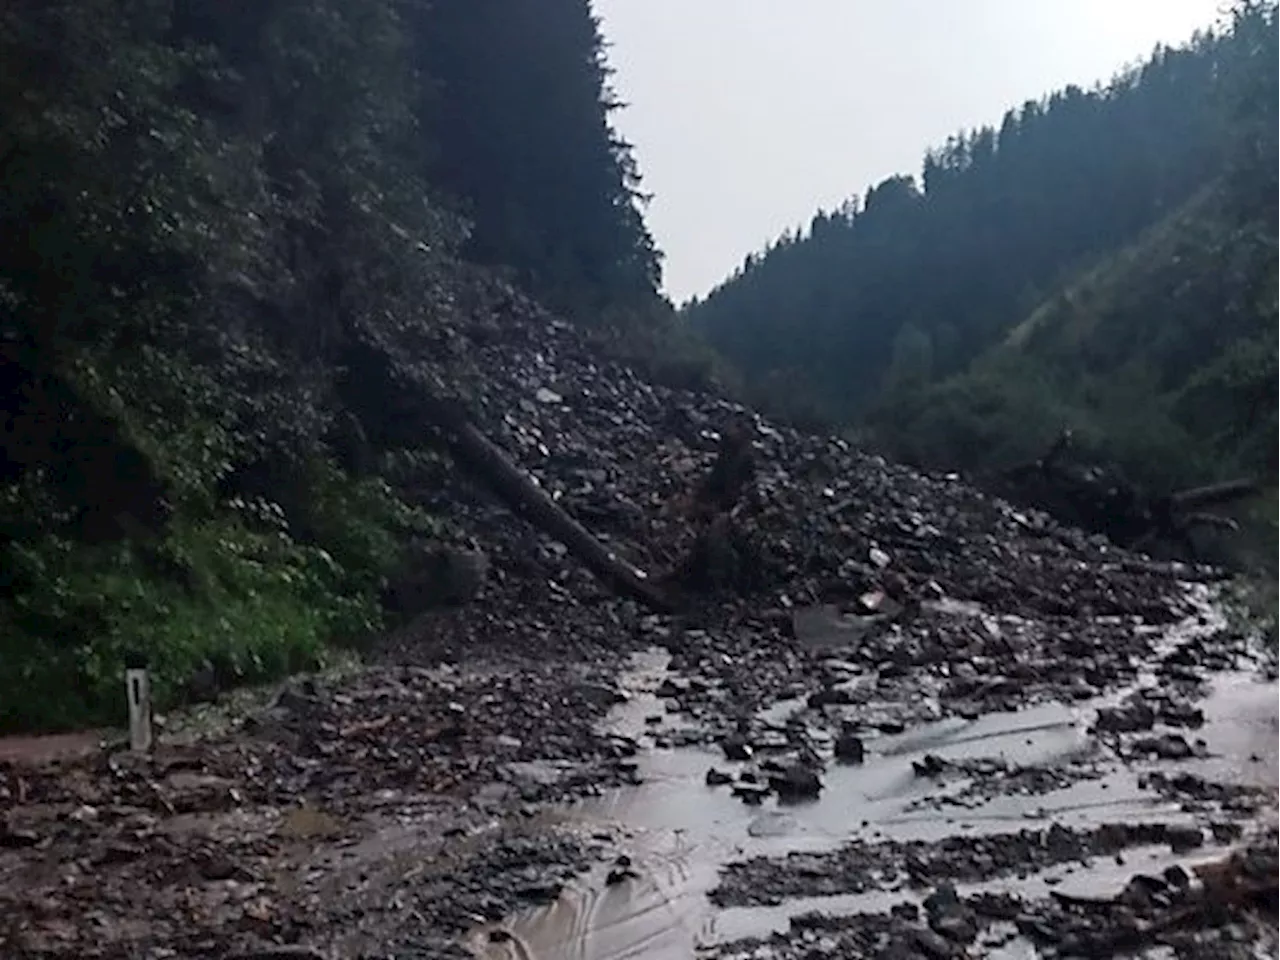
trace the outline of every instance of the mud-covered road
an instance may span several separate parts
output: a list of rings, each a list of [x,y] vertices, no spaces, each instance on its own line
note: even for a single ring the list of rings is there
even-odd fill
[[[656,387],[600,357],[574,330],[514,297],[461,311],[432,350],[441,378],[472,398],[476,421],[561,504],[622,556],[655,573],[679,565],[703,522],[680,506],[709,470],[722,431],[746,428],[755,452],[754,496],[724,582],[694,590],[682,615],[658,615],[609,594],[566,554],[457,472],[419,476],[422,497],[459,540],[485,550],[492,573],[473,603],[427,614],[377,643],[362,666],[233,697],[167,721],[151,755],[133,756],[111,734],[0,742],[0,956],[18,958],[526,958],[530,960],[875,957],[1258,957],[1276,952],[1276,640],[1229,616],[1231,586],[1215,571],[1142,558],[976,492],[954,477],[925,477],[829,439],[786,429],[716,397]]]
[[[475,932],[470,943],[482,957],[557,957],[594,960],[634,957],[1036,956],[1132,952],[1134,930],[1158,925],[1161,913],[1190,909],[1204,891],[1196,873],[1248,851],[1247,867],[1274,887],[1277,686],[1244,650],[1236,669],[1169,693],[1153,675],[1097,698],[1024,704],[1016,709],[877,728],[856,718],[880,715],[873,681],[858,704],[811,707],[803,700],[783,701],[720,745],[680,745],[699,739],[678,704],[692,678],[671,675],[663,652],[636,655],[622,682],[637,695],[611,712],[605,727],[640,741],[642,785],[617,788],[564,809],[564,829],[613,836],[621,856],[572,882],[558,900]],[[1189,926],[1149,936],[1149,948],[1165,942],[1180,956],[1244,956],[1273,944],[1273,935],[1242,916],[1239,927]],[[780,798],[769,779],[812,750],[823,788],[816,798]],[[1208,607],[1204,615],[1170,626],[1164,656],[1181,659],[1188,643],[1203,644],[1218,628]],[[1164,717],[1122,732],[1099,728],[1099,719],[1144,715],[1148,702],[1166,706]],[[856,725],[862,760],[842,763],[833,755],[838,738],[845,758]]]

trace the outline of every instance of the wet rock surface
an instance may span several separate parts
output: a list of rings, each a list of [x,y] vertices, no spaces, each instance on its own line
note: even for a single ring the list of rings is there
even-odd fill
[[[1174,850],[1194,849],[1205,842],[1198,828],[1157,824],[1107,824],[1086,832],[1059,826],[976,837],[949,837],[937,842],[853,842],[833,851],[818,853],[792,853],[783,858],[762,858],[731,863],[722,874],[720,884],[710,896],[720,906],[774,904],[787,897],[807,897],[926,886],[946,881],[974,882],[1012,874],[1024,875],[1060,864],[1088,863],[1093,857],[1112,856],[1134,847],[1167,846]]]
[[[493,285],[442,317],[421,354],[506,455],[608,546],[684,597],[681,615],[656,614],[614,596],[551,541],[446,462],[406,464],[395,478],[449,526],[454,547],[419,557],[392,589],[397,607],[425,613],[379,640],[365,667],[214,705],[165,726],[154,754],[138,757],[114,747],[55,757],[30,744],[0,755],[0,956],[22,958],[316,957],[689,957],[695,942],[734,938],[739,929],[715,920],[710,903],[776,903],[819,893],[919,893],[915,910],[879,908],[797,922],[780,934],[707,949],[729,956],[981,956],[992,931],[1035,939],[1040,928],[1065,937],[1079,908],[1018,891],[978,896],[962,886],[1151,847],[1223,854],[1274,799],[1274,784],[1215,767],[1228,750],[1216,738],[1238,708],[1213,710],[1215,683],[1275,655],[1221,621],[1211,593],[1215,570],[1151,561],[976,492],[952,477],[926,477],[828,438],[801,434],[717,397],[656,387],[603,357],[579,332]],[[732,513],[709,518],[695,508],[727,432],[748,440],[753,478]],[[1105,821],[1077,813],[1106,798],[1105,789],[1166,805],[1143,819],[1108,806]],[[634,653],[658,647],[670,658],[644,691],[623,679]],[[946,819],[995,806],[1000,842],[968,835]],[[1225,927],[1192,919],[1184,948],[1217,945],[1240,912]],[[715,843],[731,827],[758,856]],[[1168,905],[1125,906],[1148,923]],[[956,889],[928,907],[923,897],[950,882]],[[1274,713],[1262,713],[1262,732],[1275,741]],[[789,851],[796,836],[823,850]]]
[[[985,893],[963,896],[946,884],[933,890],[923,901],[923,909],[904,903],[887,911],[839,917],[809,914],[793,918],[786,933],[729,944],[713,952],[720,960],[806,960],[823,957],[935,957],[1010,956],[1003,948],[1021,940],[1029,955],[1045,957],[1113,957],[1161,949],[1166,956],[1216,958],[1261,956],[1275,949],[1276,847],[1274,835],[1243,851],[1202,865],[1194,872],[1161,877],[1138,875],[1116,896],[1050,896],[1037,898]]]

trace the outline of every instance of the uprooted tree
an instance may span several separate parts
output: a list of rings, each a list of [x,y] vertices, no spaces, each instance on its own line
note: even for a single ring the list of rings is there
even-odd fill
[[[1071,457],[1073,448],[1071,431],[1064,430],[1043,455],[1032,461],[1012,466],[988,478],[988,485],[1007,498],[1043,509],[1062,521],[1092,531],[1102,533],[1120,545],[1139,550],[1149,549],[1158,544],[1170,545],[1192,560],[1198,555],[1192,532],[1205,528],[1235,530],[1236,524],[1232,518],[1211,512],[1257,495],[1260,487],[1249,477],[1183,490],[1168,494],[1153,494],[1127,479],[1118,466],[1083,463]]]

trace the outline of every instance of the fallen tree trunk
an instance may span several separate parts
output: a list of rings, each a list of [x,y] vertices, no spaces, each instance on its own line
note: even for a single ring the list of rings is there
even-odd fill
[[[346,357],[349,390],[371,411],[377,410],[378,422],[394,424],[394,429],[378,438],[386,445],[421,443],[423,431],[434,430],[457,464],[499,497],[508,507],[561,544],[584,566],[615,591],[660,612],[674,612],[675,604],[643,571],[608,549],[511,461],[503,451],[476,427],[463,404],[453,400],[434,374],[411,361],[404,350],[367,330],[355,330]]]
[[[563,544],[585,567],[618,592],[657,610],[671,611],[672,603],[649,579],[646,573],[612,552],[554,501],[548,494],[509,460],[502,451],[468,420],[441,409],[439,422],[446,442],[456,461],[488,486],[516,512],[524,516],[538,528]]]
[[[412,401],[425,419],[437,428],[444,443],[457,463],[485,485],[516,513],[559,542],[589,570],[614,590],[660,612],[673,612],[674,604],[649,578],[645,572],[611,551],[559,505],[530,477],[513,464],[503,451],[476,427],[460,404],[442,398],[428,386],[419,382]]]
[[[1175,510],[1185,511],[1208,507],[1222,506],[1260,494],[1260,488],[1257,482],[1248,478],[1234,480],[1180,491],[1170,496]]]

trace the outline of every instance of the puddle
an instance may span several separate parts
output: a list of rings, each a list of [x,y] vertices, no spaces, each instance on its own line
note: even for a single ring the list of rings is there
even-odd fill
[[[737,770],[719,752],[703,748],[644,748],[638,757],[643,781],[562,810],[564,819],[586,831],[612,830],[639,876],[609,888],[601,867],[570,885],[555,903],[519,913],[502,926],[512,938],[490,944],[486,930],[477,932],[472,948],[486,960],[688,960],[699,946],[784,930],[791,917],[816,910],[834,913],[880,911],[914,895],[905,890],[791,900],[777,907],[713,908],[707,898],[724,863],[749,857],[834,849],[853,837],[866,840],[931,841],[954,835],[975,836],[1059,824],[1084,828],[1109,821],[1174,823],[1190,818],[1174,804],[1138,787],[1139,771],[1121,767],[1040,795],[1006,793],[964,808],[921,809],[921,801],[959,792],[968,778],[939,782],[916,776],[911,763],[928,753],[947,760],[1000,758],[1012,765],[1061,765],[1087,756],[1093,748],[1085,730],[1099,703],[1049,704],[967,720],[949,719],[866,740],[866,763],[856,766],[828,765],[819,802],[780,806],[772,796],[758,807],[746,806],[725,787],[705,786],[706,769]],[[1222,677],[1204,704],[1207,723],[1199,732],[1215,756],[1194,762],[1202,776],[1274,786],[1276,782],[1277,684],[1260,684],[1242,674]],[[1126,851],[1124,865],[1103,857],[1087,864],[1059,865],[1038,874],[964,886],[964,893],[1012,888],[1036,896],[1055,890],[1096,896],[1119,890],[1132,874],[1221,855],[1221,848],[1176,857],[1165,847]],[[609,731],[648,742],[648,735],[681,727],[654,692],[666,673],[667,654],[656,651],[638,658],[623,683],[634,696],[610,715]],[[803,703],[789,700],[761,716],[778,726]],[[1025,956],[1011,943],[1005,956]]]

